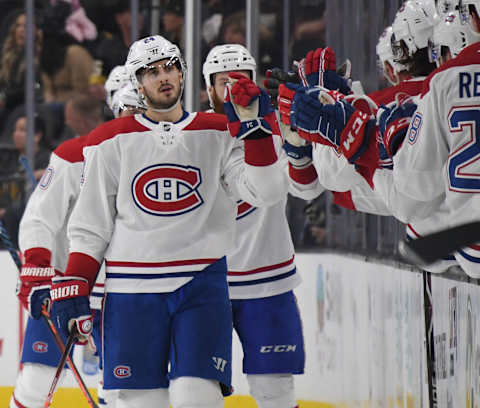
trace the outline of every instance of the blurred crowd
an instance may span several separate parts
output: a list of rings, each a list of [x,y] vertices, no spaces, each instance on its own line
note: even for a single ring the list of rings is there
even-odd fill
[[[35,77],[35,126],[33,176],[39,180],[48,164],[50,153],[61,143],[70,138],[87,133],[103,121],[114,118],[106,103],[105,82],[113,68],[125,62],[130,44],[132,18],[130,0],[39,0],[35,2],[35,45],[34,49]],[[0,218],[16,246],[18,226],[25,204],[25,169],[18,159],[25,155],[27,125],[25,107],[25,69],[26,14],[17,0],[0,0],[2,11],[0,37],[0,158],[2,165],[0,169]],[[202,0],[202,62],[213,46],[225,43],[238,43],[246,46],[246,23],[245,2],[230,2],[219,0]],[[291,3],[288,17],[290,37],[288,52],[290,62],[303,56],[308,50],[323,45],[325,33],[324,0],[299,0]],[[270,68],[282,65],[284,49],[281,45],[284,22],[283,1],[260,0],[259,48],[258,69],[260,75]],[[184,51],[184,31],[185,13],[184,0],[161,0],[160,5],[160,34],[178,45]],[[147,35],[151,32],[153,6],[151,1],[141,1],[138,19],[139,37]],[[322,232],[312,235],[309,227],[304,231],[296,233],[302,241],[305,233],[312,242],[322,241]],[[201,93],[202,110],[208,109],[208,97],[203,89]]]

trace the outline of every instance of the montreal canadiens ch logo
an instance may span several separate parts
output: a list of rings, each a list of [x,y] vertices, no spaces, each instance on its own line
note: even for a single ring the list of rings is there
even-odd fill
[[[193,210],[203,204],[203,200],[198,190],[202,181],[200,169],[190,166],[182,166],[174,164],[156,164],[148,167],[140,171],[133,180],[132,185],[132,193],[135,204],[143,211],[156,216],[176,216]]]
[[[33,343],[32,347],[34,352],[41,353],[46,353],[48,350],[48,344],[44,342],[38,341],[34,343]]]
[[[115,377],[121,379],[127,378],[131,376],[131,369],[129,366],[123,365],[118,365],[120,366],[116,366],[113,371]]]

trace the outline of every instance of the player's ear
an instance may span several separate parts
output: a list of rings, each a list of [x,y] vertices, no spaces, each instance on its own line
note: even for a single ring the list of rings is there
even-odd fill
[[[394,84],[398,84],[399,83],[399,79],[393,68],[389,62],[385,62],[385,72],[390,82]]]
[[[215,90],[213,86],[209,86],[207,90],[207,91],[211,98],[213,98],[215,93]]]

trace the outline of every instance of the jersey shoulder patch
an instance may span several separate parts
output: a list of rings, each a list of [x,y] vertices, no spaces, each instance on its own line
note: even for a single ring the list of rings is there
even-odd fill
[[[71,163],[83,162],[83,149],[85,142],[86,144],[87,135],[76,137],[77,138],[70,139],[60,144],[54,151],[57,156]]]
[[[205,112],[197,112],[195,117],[190,124],[187,125],[183,130],[189,131],[194,130],[210,130],[227,131],[227,119],[225,115],[215,113]]]

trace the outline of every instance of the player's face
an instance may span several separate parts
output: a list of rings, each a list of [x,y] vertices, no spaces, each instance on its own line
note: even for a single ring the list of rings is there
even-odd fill
[[[145,97],[147,104],[157,109],[167,109],[173,106],[177,101],[180,96],[182,80],[182,73],[177,67],[175,63],[169,62],[170,60],[166,59],[153,63],[148,66],[143,74],[139,90]]]
[[[237,72],[243,75],[248,78],[250,78],[250,74],[249,71],[243,70],[239,70],[237,71],[230,71],[222,72],[214,74],[213,86],[209,90],[210,95],[211,95],[214,107],[214,111],[218,113],[224,113],[223,107],[224,97],[226,85],[229,81],[229,76],[230,72]]]

